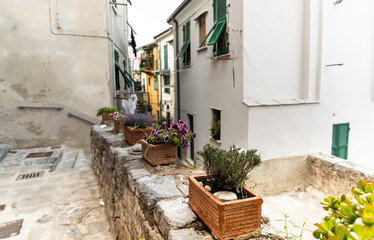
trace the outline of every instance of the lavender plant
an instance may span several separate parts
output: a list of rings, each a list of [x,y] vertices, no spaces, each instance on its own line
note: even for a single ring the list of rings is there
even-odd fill
[[[138,129],[138,128],[142,129],[151,127],[153,123],[153,118],[151,115],[143,114],[124,114],[124,115],[120,117],[120,118],[125,126],[131,127],[133,129]]]
[[[171,124],[170,127],[167,127],[165,122],[162,123],[162,125],[157,126],[155,130],[151,131],[153,132],[145,138],[148,143],[151,144],[173,144],[177,146],[179,146],[183,148],[188,148],[192,140],[196,139],[196,133],[192,132],[186,125],[184,121],[180,120],[179,119],[179,123]]]

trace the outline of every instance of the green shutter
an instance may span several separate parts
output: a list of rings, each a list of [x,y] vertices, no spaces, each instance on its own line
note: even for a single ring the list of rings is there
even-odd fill
[[[168,69],[168,45],[165,45],[164,48],[164,69]]]
[[[154,90],[158,90],[158,83],[157,74],[154,74]]]
[[[225,28],[226,24],[226,20],[223,20],[217,23],[213,33],[207,44],[208,45],[213,45],[217,43],[222,33]]]
[[[216,16],[217,22],[219,22],[225,20],[226,20],[226,0],[216,0]]]
[[[215,23],[211,29],[200,44],[199,47],[199,48],[203,46],[203,45],[206,41],[207,39],[213,31],[215,29],[216,23]]]
[[[119,54],[117,50],[115,48],[114,51],[115,62],[118,63],[119,58]]]
[[[182,47],[177,56],[177,60],[181,59],[186,51],[190,44],[189,40],[188,42],[185,43]]]
[[[347,159],[348,155],[348,146],[349,132],[350,128],[349,127],[349,123],[345,123],[343,124],[337,124],[333,125],[333,134],[332,151],[332,155],[336,156],[340,158]]]

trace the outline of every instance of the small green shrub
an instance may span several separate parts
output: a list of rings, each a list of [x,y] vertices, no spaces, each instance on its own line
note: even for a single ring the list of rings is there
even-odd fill
[[[366,181],[360,180],[357,185],[357,188],[352,188],[352,193],[354,197],[350,197],[343,195],[339,198],[337,198],[330,196],[320,203],[324,206],[323,208],[330,214],[324,218],[322,223],[314,224],[319,228],[313,232],[313,236],[317,239],[358,239],[362,240],[374,238],[374,183],[371,181]]]
[[[110,113],[117,112],[119,111],[115,108],[105,107],[98,109],[97,114],[98,117],[101,116],[102,113]]]
[[[256,166],[260,165],[261,161],[260,155],[256,153],[258,151],[254,149],[246,151],[242,151],[239,147],[233,146],[230,147],[229,150],[220,149],[209,144],[205,144],[202,151],[198,151],[198,154],[202,156],[204,160],[204,169],[209,176],[212,183],[214,187],[220,190],[242,190],[243,186],[245,186],[245,180],[248,179],[248,173]]]

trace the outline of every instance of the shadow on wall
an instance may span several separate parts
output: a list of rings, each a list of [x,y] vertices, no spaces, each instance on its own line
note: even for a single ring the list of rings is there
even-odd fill
[[[0,102],[0,143],[5,143],[10,144],[15,148],[30,148],[56,145],[64,143],[71,147],[83,148],[85,152],[89,152],[90,144],[90,129],[92,125],[89,122],[97,124],[98,120],[68,108],[59,104],[51,103],[10,101],[12,102]],[[20,106],[26,106],[26,108],[20,108]],[[27,108],[29,107],[37,107],[35,108]]]

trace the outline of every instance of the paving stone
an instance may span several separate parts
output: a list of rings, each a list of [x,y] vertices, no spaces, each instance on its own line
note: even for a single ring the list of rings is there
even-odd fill
[[[6,144],[0,144],[0,161],[6,156],[10,148],[10,145]]]
[[[189,229],[170,230],[168,240],[200,240],[204,239],[204,236],[200,235],[193,230],[192,228],[187,228]]]
[[[134,169],[129,171],[129,176],[133,181],[134,179],[134,181],[138,179],[146,176],[150,176],[151,174],[145,169]]]
[[[168,201],[159,201],[155,207],[154,216],[159,228],[164,235],[167,236],[170,229],[176,229],[181,228],[197,220],[197,218],[194,212],[190,209],[188,205],[182,201],[182,197],[177,199]]]
[[[0,239],[7,238],[14,236],[19,235],[23,223],[23,219],[19,219],[21,220],[16,220],[8,222],[2,223],[0,223]]]
[[[103,222],[97,222],[89,224],[89,230],[91,234],[95,234],[104,232],[109,230],[109,224],[107,222],[101,221]]]
[[[51,220],[52,222],[53,217],[49,215],[46,214],[44,215],[35,222],[42,224],[49,223]]]
[[[147,206],[149,210],[152,210],[155,204],[158,200],[176,197],[182,197],[182,196],[171,177],[167,176],[158,179],[147,181],[143,183],[138,185],[138,189],[137,189],[146,206]]]
[[[73,239],[82,239],[82,235],[80,234],[78,229],[75,227],[70,227],[67,233],[69,233],[67,234],[73,237]]]
[[[57,162],[57,157],[50,157],[46,158],[43,158],[36,160],[36,164],[41,164],[39,165],[48,164],[56,164]]]

